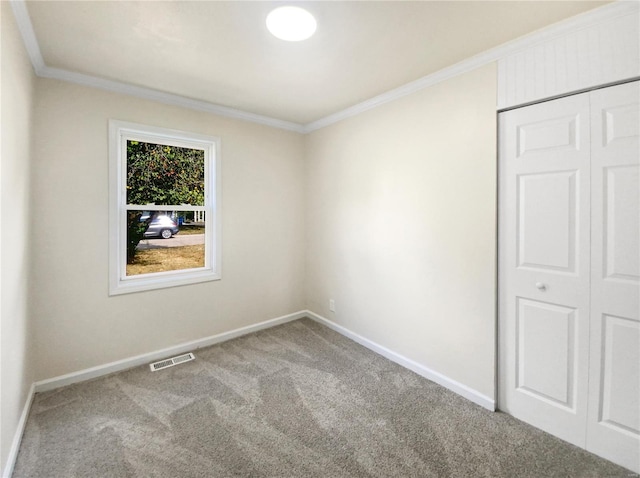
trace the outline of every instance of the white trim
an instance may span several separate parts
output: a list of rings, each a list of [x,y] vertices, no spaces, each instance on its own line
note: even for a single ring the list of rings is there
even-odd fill
[[[370,109],[380,106],[475,69],[542,42],[569,32],[595,25],[638,10],[640,3],[633,1],[617,1],[543,28],[527,35],[503,44],[466,59],[436,72],[343,110],[327,116],[304,126],[304,132],[308,133],[364,112]]]
[[[10,0],[10,4],[14,13],[17,25],[22,37],[36,75],[40,76],[45,66],[44,62],[28,11],[25,0]]]
[[[160,350],[132,357],[63,375],[40,381],[35,383],[35,391],[38,393],[51,390],[72,384],[89,380],[163,359],[169,357],[181,354],[229,340],[255,332],[293,321],[307,316],[307,311],[301,311],[219,334],[173,346]]]
[[[13,473],[23,435],[24,433],[27,421],[35,393],[35,384],[32,384],[29,390],[27,398],[15,432],[14,437],[9,452],[6,464],[2,474],[2,478],[10,478]]]
[[[165,92],[149,88],[137,86],[118,81],[110,80],[75,72],[45,66],[36,73],[41,77],[59,80],[118,93],[167,104],[205,112],[216,115],[255,123],[299,133],[304,133],[303,125],[266,116],[240,110],[204,101]]]
[[[156,351],[136,356],[44,380],[35,383],[35,392],[39,393],[76,383],[92,379],[152,362],[230,340],[248,334],[307,317],[333,330],[423,377],[436,383],[491,411],[495,410],[495,401],[489,397],[467,386],[384,347],[349,330],[309,310],[304,310],[205,338],[184,343]]]
[[[60,80],[186,108],[305,134],[332,124],[416,92],[461,74],[498,60],[513,53],[566,33],[595,25],[623,15],[638,11],[640,4],[635,1],[617,1],[551,25],[532,33],[486,51],[448,67],[363,102],[305,125],[277,119],[182,96],[120,82],[46,66],[43,60],[24,0],[10,0],[17,22],[35,71],[38,76]]]
[[[375,352],[429,380],[430,380],[491,411],[495,411],[495,400],[465,385],[429,368],[401,355],[362,336],[334,322],[311,311],[307,310],[306,315],[315,321],[343,335]]]
[[[477,68],[496,60],[499,52],[493,53],[493,49],[485,52],[448,67],[392,90],[343,110],[327,116],[304,126],[304,132],[308,133],[325,127],[382,105],[396,100],[419,91],[426,88]]]
[[[10,0],[16,21],[35,72],[37,76],[45,78],[54,79],[145,99],[213,114],[220,116],[246,121],[300,133],[304,132],[303,125],[270,117],[219,105],[202,100],[198,100],[153,89],[98,77],[47,66],[44,62],[28,11],[25,0]]]
[[[220,138],[211,136],[109,119],[109,296],[191,284],[221,279],[221,175]],[[207,216],[207,226],[205,234],[205,264],[200,268],[126,276],[126,252],[127,234],[126,217],[123,212],[128,209],[125,186],[127,161],[126,143],[128,139],[151,142],[203,150],[205,159],[205,202],[203,208],[197,208],[205,211]],[[171,207],[171,210],[185,210],[181,207]],[[149,206],[151,210],[156,210],[154,206]]]
[[[255,332],[307,317],[329,328],[425,378],[434,382],[491,411],[495,411],[495,401],[471,388],[422,365],[361,336],[309,310],[304,310],[201,339],[196,340],[148,353],[36,382],[32,384],[19,421],[2,478],[10,478],[14,467],[35,393],[40,393],[77,383],[97,378],[117,372],[153,362],[168,357],[178,355],[223,342]]]

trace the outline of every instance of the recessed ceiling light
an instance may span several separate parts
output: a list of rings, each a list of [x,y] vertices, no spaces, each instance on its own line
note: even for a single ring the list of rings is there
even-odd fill
[[[280,39],[288,41],[299,41],[304,40],[312,36],[316,29],[317,24],[315,18],[306,10],[302,8],[293,6],[282,6],[271,11],[266,18],[266,23],[267,27],[272,34]]]

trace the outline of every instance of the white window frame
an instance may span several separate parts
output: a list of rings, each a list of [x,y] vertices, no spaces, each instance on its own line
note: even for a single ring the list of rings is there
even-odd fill
[[[109,127],[109,263],[109,296],[185,285],[221,279],[221,184],[220,139],[216,137],[115,120],[109,120]],[[207,223],[205,231],[205,266],[200,268],[153,273],[130,276],[126,276],[126,210],[199,210],[204,211]],[[127,140],[137,141],[203,150],[205,157],[205,193],[204,206],[127,205],[126,188],[127,160]]]

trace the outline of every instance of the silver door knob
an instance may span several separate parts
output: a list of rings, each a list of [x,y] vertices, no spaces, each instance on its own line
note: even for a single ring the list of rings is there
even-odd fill
[[[536,285],[536,288],[542,291],[546,290],[546,285],[544,283],[540,282],[536,282],[535,287]]]

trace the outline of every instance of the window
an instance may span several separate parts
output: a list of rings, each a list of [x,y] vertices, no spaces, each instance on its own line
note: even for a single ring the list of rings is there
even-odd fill
[[[220,166],[218,138],[112,120],[109,124],[110,140],[110,295],[155,289],[220,279]]]

